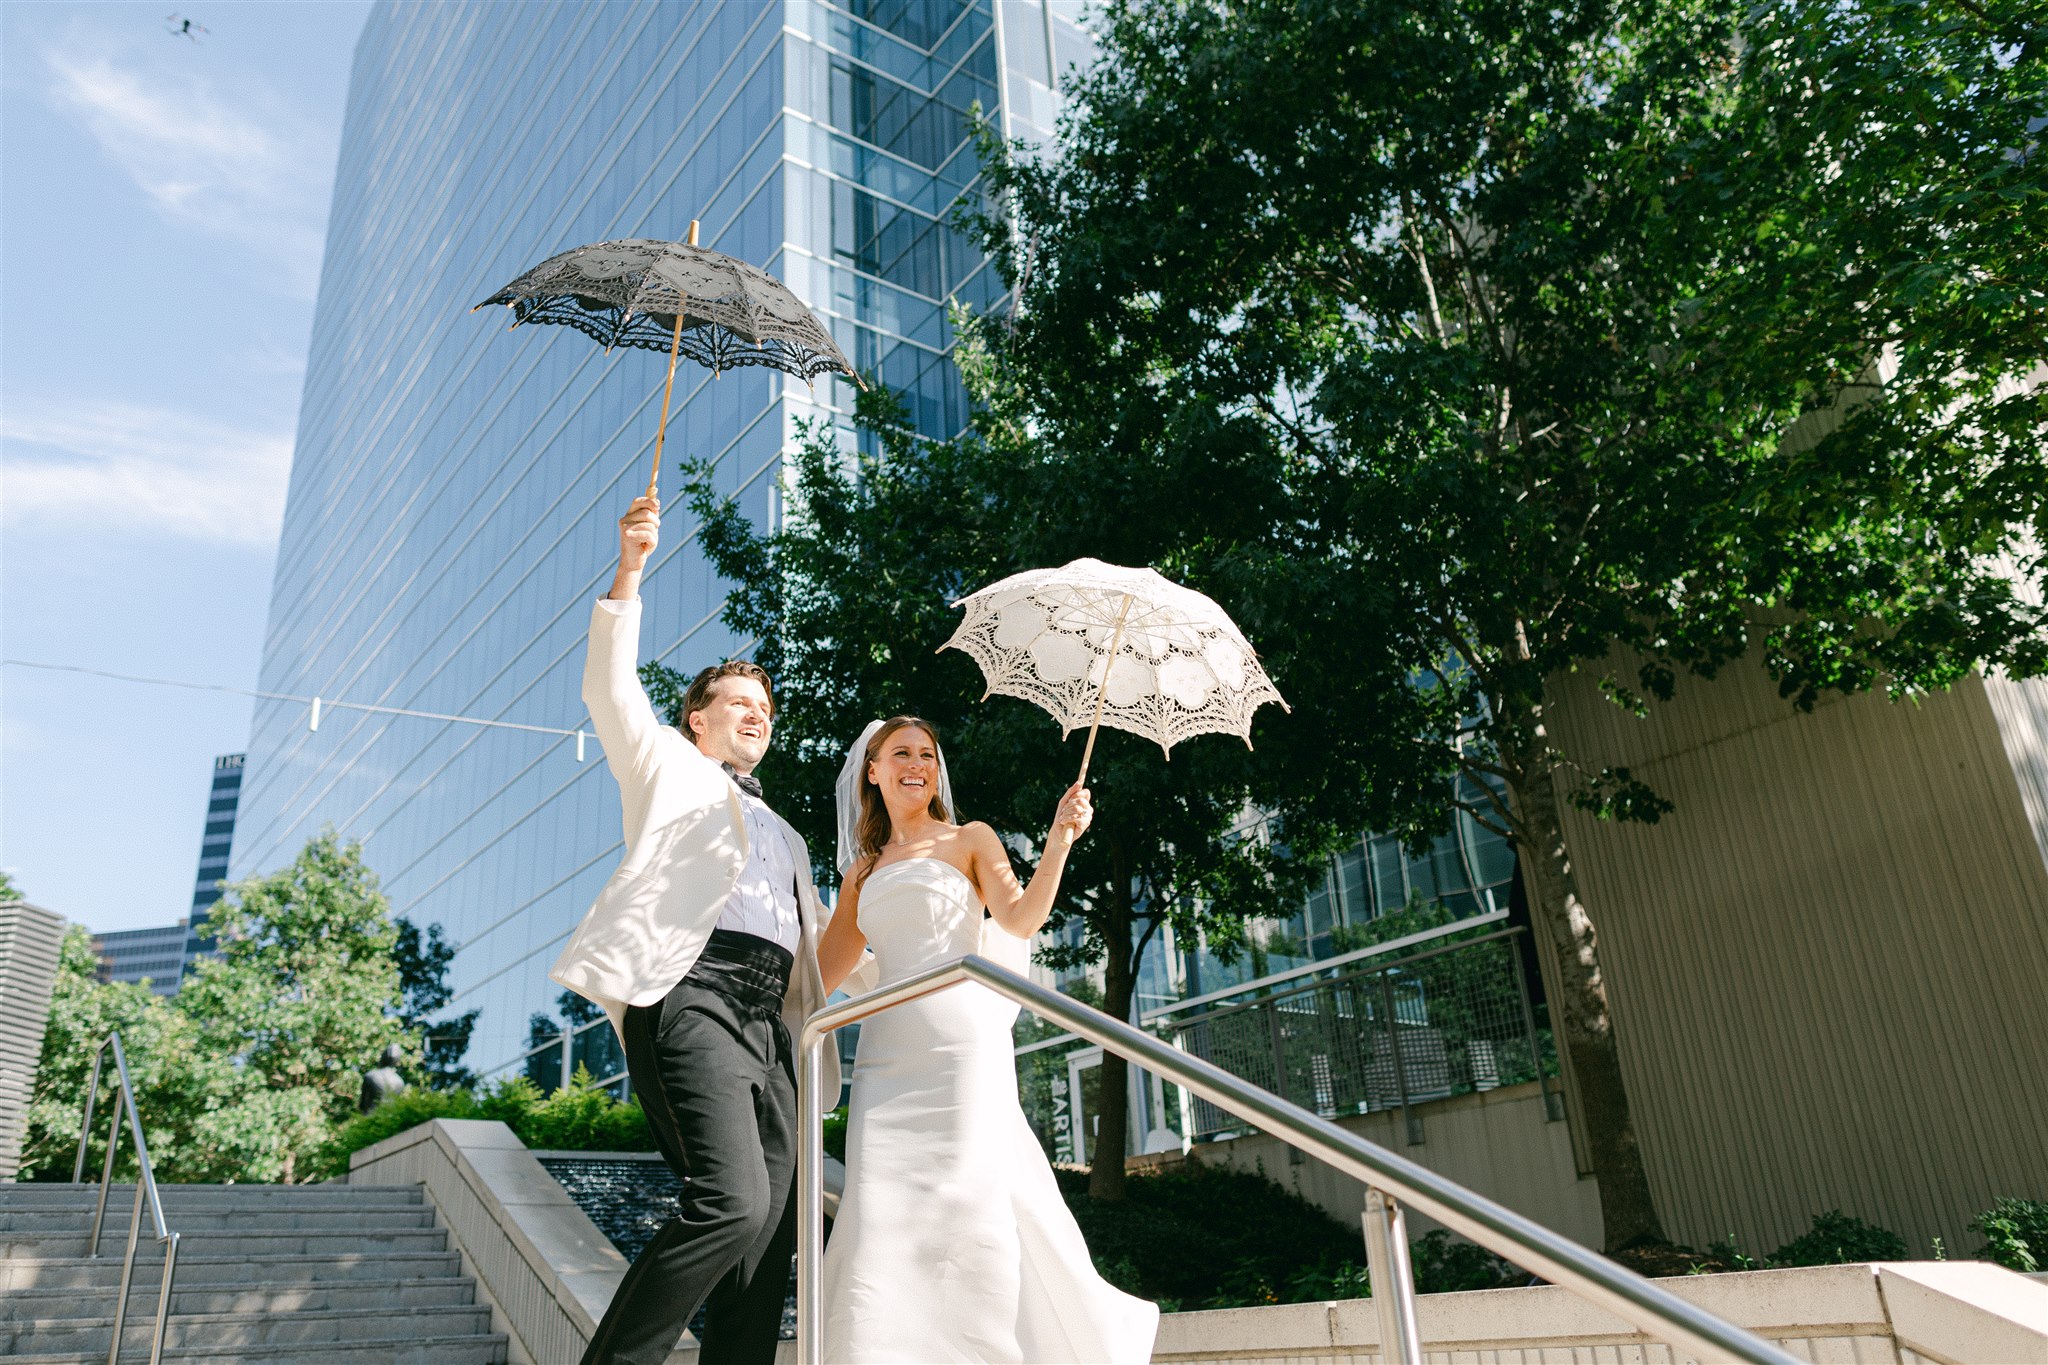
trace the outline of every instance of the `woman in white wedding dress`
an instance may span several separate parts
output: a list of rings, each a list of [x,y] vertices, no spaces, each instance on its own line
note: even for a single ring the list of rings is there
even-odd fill
[[[1149,1360],[1158,1321],[1157,1306],[1122,1293],[1101,1279],[1018,1102],[1011,1027],[1018,1009],[980,986],[968,983],[887,1011],[862,1024],[853,1079],[846,1152],[847,1178],[823,1264],[824,1359],[834,1365],[952,1362],[1139,1362]],[[987,824],[956,825],[940,750],[931,726],[908,716],[873,724],[853,747],[841,785],[843,892],[818,951],[826,990],[839,986],[871,946],[882,985],[976,951],[1021,967],[1024,945],[1049,914],[1069,849],[1093,818],[1087,791],[1077,785],[1064,794],[1030,886],[1019,885],[999,838]]]

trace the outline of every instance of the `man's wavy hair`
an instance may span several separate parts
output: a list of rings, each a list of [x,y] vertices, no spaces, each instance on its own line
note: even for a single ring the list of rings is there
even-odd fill
[[[671,721],[687,738],[695,739],[687,720],[691,713],[707,709],[713,701],[717,683],[726,678],[735,677],[750,678],[760,683],[769,698],[771,719],[775,713],[774,689],[769,674],[757,664],[743,660],[728,660],[704,669],[698,673],[684,694]]]

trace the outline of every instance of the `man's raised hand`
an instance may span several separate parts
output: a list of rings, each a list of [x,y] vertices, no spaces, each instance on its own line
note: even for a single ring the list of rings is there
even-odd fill
[[[635,499],[620,522],[621,566],[629,571],[640,572],[658,544],[660,520],[659,515],[660,505],[658,497],[642,496]]]
[[[629,600],[637,597],[639,580],[649,558],[659,542],[659,497],[647,495],[636,498],[620,521],[620,556],[619,567],[609,596],[615,600]]]

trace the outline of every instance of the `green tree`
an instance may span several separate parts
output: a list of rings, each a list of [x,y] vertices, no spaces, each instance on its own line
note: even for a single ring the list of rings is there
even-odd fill
[[[102,982],[90,931],[72,924],[62,939],[50,1010],[27,1114],[21,1180],[70,1180],[77,1152],[85,1093],[96,1053],[111,1032],[120,1032],[154,1166],[160,1175],[186,1170],[194,1162],[206,1164],[196,1120],[204,1110],[207,1068],[198,1053],[198,1034],[189,1019],[141,983]],[[111,1100],[117,1083],[110,1054],[103,1065],[88,1175],[96,1178],[113,1111]],[[125,1120],[117,1176],[131,1179],[136,1166]]]
[[[219,956],[198,961],[173,998],[157,997],[143,985],[102,982],[88,932],[74,926],[65,939],[29,1117],[24,1179],[67,1179],[75,1156],[79,1120],[94,1053],[112,1031],[121,1034],[156,1172],[166,1181],[296,1181],[321,1178],[336,1132],[354,1115],[362,1074],[395,1042],[415,1065],[421,1059],[421,1016],[445,1004],[446,949],[436,928],[410,936],[394,921],[357,844],[343,844],[330,830],[311,841],[287,868],[230,886],[209,914]],[[95,1153],[103,1152],[104,1126],[96,1123]],[[103,1075],[101,1117],[113,1080]],[[120,1168],[132,1172],[132,1151]]]
[[[8,872],[0,869],[0,902],[24,900],[25,895]]]
[[[398,1044],[416,1060],[419,1040],[404,1024],[399,968],[392,953],[399,937],[375,877],[362,860],[360,847],[326,831],[311,841],[286,869],[232,885],[211,910],[209,924],[219,956],[198,962],[178,994],[177,1007],[198,1030],[200,1050],[226,1063],[226,1074],[198,1127],[212,1142],[224,1178],[293,1182],[302,1159],[324,1146],[354,1111],[362,1076],[387,1045]]]
[[[826,430],[812,430],[792,456],[796,513],[774,535],[759,535],[715,487],[715,471],[696,467],[689,495],[709,562],[737,585],[724,611],[732,628],[761,642],[757,656],[777,680],[778,734],[761,776],[824,865],[834,856],[833,784],[847,745],[869,719],[905,711],[927,717],[941,730],[963,819],[985,819],[1019,849],[1042,837],[1058,798],[1078,768],[1080,736],[1068,741],[1038,708],[1006,698],[979,705],[986,689],[976,666],[960,652],[934,653],[956,626],[955,598],[1008,574],[1086,556],[1151,566],[1216,597],[1260,646],[1284,693],[1312,709],[1368,704],[1397,690],[1391,662],[1362,664],[1319,652],[1319,641],[1266,628],[1321,601],[1313,573],[1271,574],[1247,528],[1241,542],[1216,529],[1226,515],[1255,528],[1273,511],[1254,484],[1178,490],[1178,500],[1209,502],[1208,514],[1183,524],[1175,497],[1162,496],[1150,515],[1103,516],[1129,500],[1131,471],[1092,469],[1109,487],[1076,487],[1071,471],[995,413],[957,441],[915,439],[885,396],[863,400],[859,431],[866,452],[849,458]],[[1197,737],[1163,759],[1157,745],[1113,730],[1101,734],[1089,780],[1098,800],[1095,825],[1074,851],[1050,928],[1068,939],[1037,954],[1049,966],[1103,964],[1103,1009],[1129,1018],[1141,955],[1159,932],[1198,936],[1226,955],[1242,942],[1245,920],[1291,909],[1335,836],[1325,809],[1352,810],[1309,728],[1274,726],[1262,715],[1254,752],[1228,736]],[[1096,1150],[1121,1154],[1128,1134],[1124,1061],[1112,1054],[1102,1064]],[[1122,1198],[1122,1161],[1096,1161],[1090,1187],[1100,1199]],[[1284,841],[1246,823],[1254,809],[1286,822]],[[1374,709],[1383,724],[1402,725],[1413,700]],[[676,680],[648,670],[656,695],[674,695]]]
[[[1020,301],[1011,325],[985,328],[991,413],[1060,457],[1035,516],[1098,526],[1173,517],[1199,542],[1305,574],[1332,614],[1323,643],[1367,676],[1397,682],[1369,704],[1296,716],[1328,749],[1314,767],[1358,776],[1397,829],[1419,837],[1440,822],[1451,776],[1479,783],[1471,814],[1512,838],[1561,977],[1554,1005],[1597,1171],[1609,1246],[1662,1236],[1629,1109],[1597,931],[1562,834],[1561,801],[1616,819],[1656,820],[1668,803],[1634,774],[1563,746],[1552,718],[1552,679],[1585,669],[1617,704],[1639,711],[1747,653],[1763,659],[1792,703],[1883,684],[1899,695],[1944,686],[1978,665],[2039,672],[2046,648],[2034,541],[2048,482],[2041,395],[2022,382],[2048,348],[2043,241],[2041,35],[2018,0],[1788,0],[1754,8],[1734,0],[1433,0],[1393,7],[1324,0],[1109,4],[1097,27],[1103,49],[1053,157],[998,150],[988,169],[1001,208],[980,223]],[[1233,499],[1266,522],[1247,535]]]

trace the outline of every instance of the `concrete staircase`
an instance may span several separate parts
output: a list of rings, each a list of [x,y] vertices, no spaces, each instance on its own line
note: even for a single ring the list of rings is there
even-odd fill
[[[508,1339],[491,1331],[490,1314],[417,1187],[313,1186],[161,1186],[167,1220],[181,1236],[163,1359],[247,1365],[504,1365]],[[0,1358],[19,1365],[97,1365],[107,1359],[134,1186],[113,1187],[97,1260],[85,1254],[96,1193],[91,1185],[0,1184]],[[163,1262],[146,1211],[123,1337],[122,1361],[147,1361]]]

